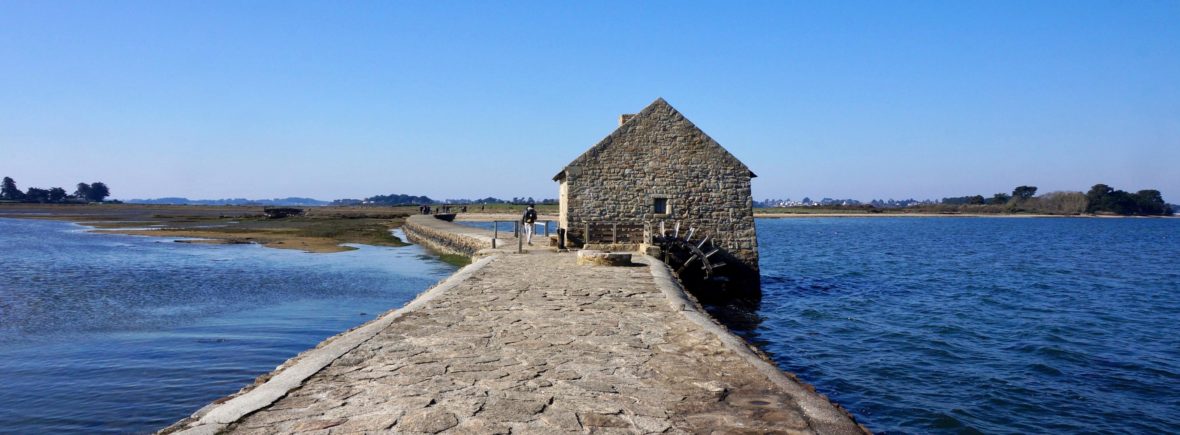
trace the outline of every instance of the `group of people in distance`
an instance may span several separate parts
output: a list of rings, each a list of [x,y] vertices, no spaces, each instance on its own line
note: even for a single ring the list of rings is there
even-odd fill
[[[452,205],[440,205],[432,209],[432,207],[428,205],[422,205],[418,207],[421,214],[431,214],[432,211],[445,214],[451,213]],[[459,210],[462,214],[467,212],[467,205],[461,205]],[[481,204],[481,211],[483,211],[483,207]]]

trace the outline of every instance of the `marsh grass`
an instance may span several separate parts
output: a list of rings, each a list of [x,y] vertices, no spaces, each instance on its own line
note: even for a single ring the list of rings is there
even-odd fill
[[[447,263],[455,266],[462,267],[468,265],[472,263],[471,258],[465,256],[453,254],[438,254],[440,260]]]

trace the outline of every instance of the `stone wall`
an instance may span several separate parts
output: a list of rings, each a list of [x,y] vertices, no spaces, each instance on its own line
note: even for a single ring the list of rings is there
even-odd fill
[[[758,258],[751,192],[751,172],[744,164],[661,99],[626,121],[613,133],[570,164],[558,177],[562,207],[561,225],[568,230],[568,238],[577,243],[585,242],[584,223],[648,224],[656,232],[663,221],[669,230],[679,221],[682,237],[691,227],[696,228],[694,239],[699,240],[706,235],[729,256],[726,267],[740,269],[732,272],[757,282]],[[655,198],[666,198],[667,214],[656,214],[654,207]]]
[[[443,222],[426,224],[421,222],[417,222],[413,219],[408,219],[401,228],[411,242],[418,244],[439,253],[458,255],[474,258],[480,250],[492,248],[491,241],[459,233],[450,231],[439,227]],[[447,223],[447,225],[458,225]]]

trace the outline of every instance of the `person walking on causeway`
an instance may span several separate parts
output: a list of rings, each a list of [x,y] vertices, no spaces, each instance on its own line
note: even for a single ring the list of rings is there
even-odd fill
[[[527,241],[528,245],[532,245],[532,238],[537,217],[537,214],[533,204],[529,203],[523,214],[522,219],[523,228],[524,232],[523,236],[527,237]]]

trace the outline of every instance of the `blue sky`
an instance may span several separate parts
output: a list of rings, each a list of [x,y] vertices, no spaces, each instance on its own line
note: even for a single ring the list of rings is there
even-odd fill
[[[1180,2],[983,1],[979,2],[344,2],[0,1],[0,175],[13,176],[21,187],[70,186],[79,181],[106,181],[117,198],[184,196],[195,198],[308,196],[329,199],[404,192],[442,198],[493,196],[556,197],[552,174],[615,128],[619,113],[632,113],[662,96],[756,171],[755,197],[928,198],[1006,192],[1023,183],[1050,190],[1084,190],[1099,181],[1127,191],[1157,187],[1171,203],[1180,198]]]

